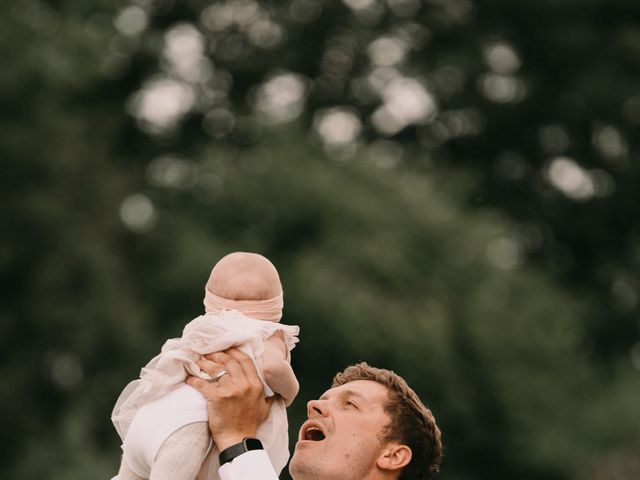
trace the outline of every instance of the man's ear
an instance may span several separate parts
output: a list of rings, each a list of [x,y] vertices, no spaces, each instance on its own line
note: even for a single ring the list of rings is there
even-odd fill
[[[394,471],[402,469],[411,461],[412,455],[411,449],[406,445],[394,443],[389,443],[380,454],[376,462],[377,467],[384,470]]]

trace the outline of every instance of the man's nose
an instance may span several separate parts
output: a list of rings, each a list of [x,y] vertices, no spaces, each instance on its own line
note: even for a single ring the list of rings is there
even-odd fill
[[[312,400],[307,403],[307,414],[309,419],[316,416],[320,416],[324,417],[328,416],[328,410],[326,400]]]

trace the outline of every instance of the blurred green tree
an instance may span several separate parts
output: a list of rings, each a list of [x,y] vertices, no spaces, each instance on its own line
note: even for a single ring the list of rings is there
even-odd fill
[[[637,365],[638,257],[636,133],[640,120],[635,62],[640,31],[629,19],[638,7],[633,2],[526,2],[373,0],[262,2],[247,0],[109,2],[15,0],[0,19],[0,52],[8,67],[0,77],[0,153],[3,159],[0,200],[5,227],[1,233],[3,386],[0,419],[8,433],[1,442],[0,476],[7,479],[105,477],[117,469],[117,441],[107,417],[118,393],[169,336],[179,336],[182,325],[201,311],[202,286],[212,263],[230,250],[254,250],[269,256],[280,269],[286,292],[286,321],[302,326],[302,341],[293,358],[304,388],[291,413],[292,429],[301,422],[305,400],[323,392],[334,372],[360,359],[404,374],[435,411],[444,430],[447,456],[441,478],[605,479],[638,477]]]

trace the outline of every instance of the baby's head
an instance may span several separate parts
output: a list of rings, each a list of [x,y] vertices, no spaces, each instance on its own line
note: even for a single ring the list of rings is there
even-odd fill
[[[250,317],[278,322],[282,314],[282,288],[277,270],[269,260],[259,254],[243,252],[234,252],[222,258],[213,268],[205,288],[204,306],[207,313],[218,313],[223,310],[237,310]]]

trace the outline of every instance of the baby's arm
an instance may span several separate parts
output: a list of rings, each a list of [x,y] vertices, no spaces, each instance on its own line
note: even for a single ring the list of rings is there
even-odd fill
[[[269,337],[265,343],[265,350],[262,357],[262,367],[266,382],[276,393],[283,397],[286,406],[290,405],[297,394],[299,390],[299,384],[297,379],[290,364],[287,360],[287,350],[282,332],[278,331]]]

